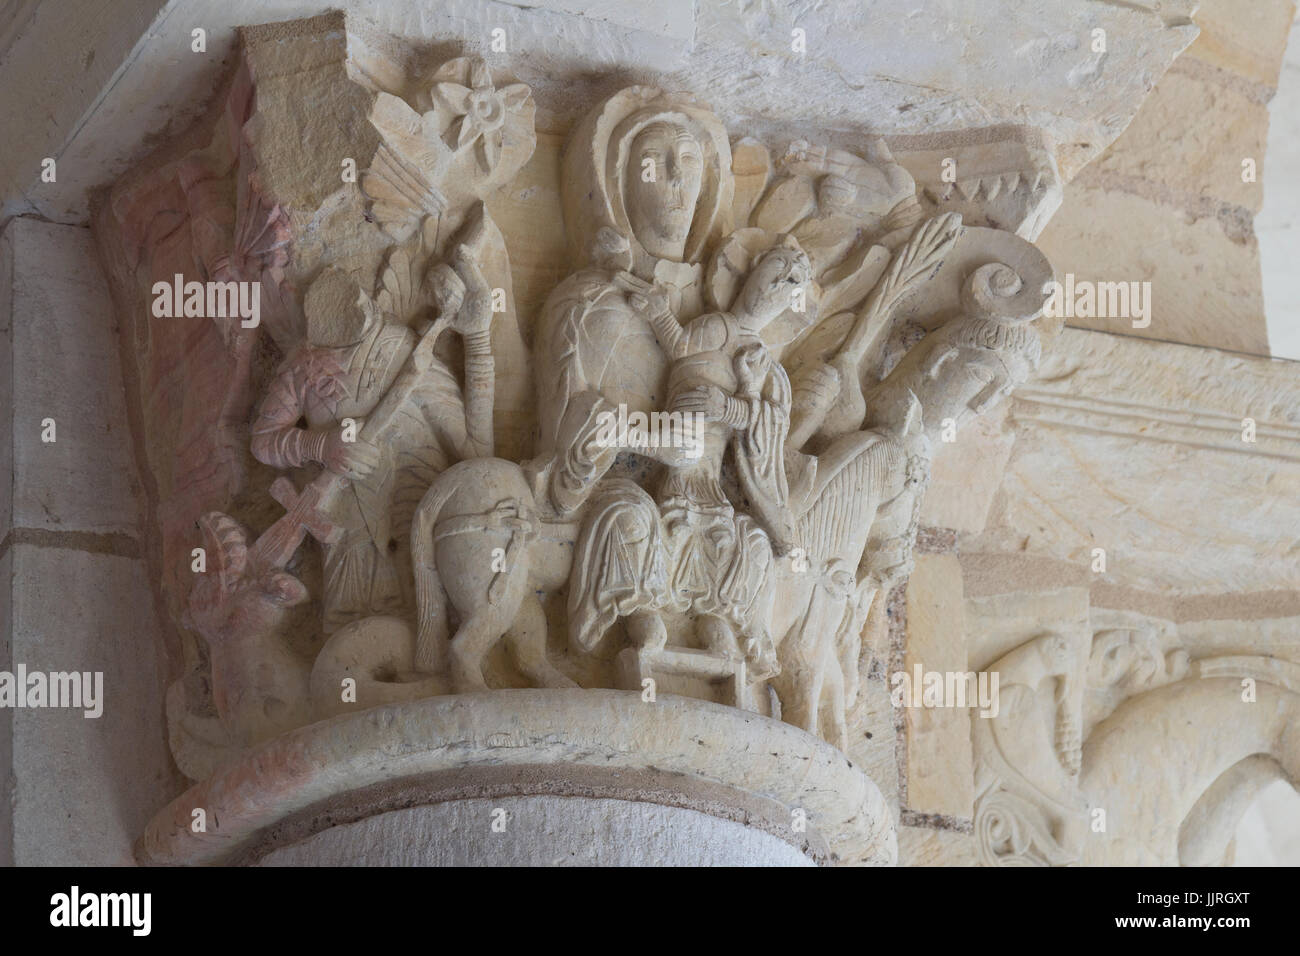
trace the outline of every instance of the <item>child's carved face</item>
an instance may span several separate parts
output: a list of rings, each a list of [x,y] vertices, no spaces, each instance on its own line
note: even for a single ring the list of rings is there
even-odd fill
[[[741,291],[738,310],[744,318],[747,326],[756,330],[763,328],[780,315],[795,306],[795,294],[806,295],[811,276],[807,257],[800,250],[779,246],[763,254],[752,268]]]

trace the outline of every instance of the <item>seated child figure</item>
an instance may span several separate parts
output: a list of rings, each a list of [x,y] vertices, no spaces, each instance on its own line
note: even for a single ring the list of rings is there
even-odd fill
[[[788,552],[793,545],[794,520],[789,507],[784,465],[784,443],[789,424],[791,389],[787,374],[760,339],[764,328],[792,307],[796,295],[805,296],[812,276],[809,259],[792,237],[785,236],[755,259],[731,309],[702,315],[683,326],[673,317],[664,293],[630,297],[633,305],[646,317],[671,362],[668,381],[669,411],[683,414],[682,428],[691,430],[682,444],[700,452],[670,469],[658,496],[669,559],[669,606],[681,612],[695,612],[697,634],[704,646],[727,657],[739,652],[736,632],[744,635],[744,655],[752,665],[752,680],[775,673],[775,656],[767,625],[771,588],[766,585],[773,555]],[[720,481],[723,459],[730,448],[747,513],[737,514]]]

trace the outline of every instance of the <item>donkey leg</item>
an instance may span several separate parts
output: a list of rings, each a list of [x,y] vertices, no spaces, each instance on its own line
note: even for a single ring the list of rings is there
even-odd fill
[[[530,593],[524,596],[514,621],[507,633],[507,641],[514,661],[521,671],[534,685],[544,687],[574,687],[579,686],[550,662],[547,655],[547,622],[541,603],[536,594]]]
[[[782,721],[817,734],[817,721],[815,701],[813,697],[811,675],[804,670],[788,665],[771,682],[776,691],[780,703]]]
[[[450,673],[455,694],[489,689],[482,671],[483,662],[488,652],[511,626],[518,609],[518,601],[508,601],[497,604],[487,604],[476,610],[461,623],[449,647]]]
[[[743,657],[735,630],[727,620],[718,616],[705,614],[698,618],[695,625],[696,632],[705,648],[716,655],[731,660],[739,660]]]
[[[810,709],[803,728],[815,736],[821,736],[820,729],[823,697],[826,680],[826,666],[823,662],[816,665],[813,671],[811,685],[808,690],[808,704]]]
[[[843,752],[847,752],[848,740],[844,678],[836,659],[828,653],[831,658],[826,665],[826,676],[823,692],[829,714],[829,724],[822,738],[834,744]]]

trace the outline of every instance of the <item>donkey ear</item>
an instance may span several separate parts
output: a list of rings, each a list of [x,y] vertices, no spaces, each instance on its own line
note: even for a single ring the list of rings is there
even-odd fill
[[[271,574],[267,580],[263,589],[269,598],[275,603],[285,607],[291,607],[303,602],[308,596],[307,587],[297,578],[285,571],[278,571]]]

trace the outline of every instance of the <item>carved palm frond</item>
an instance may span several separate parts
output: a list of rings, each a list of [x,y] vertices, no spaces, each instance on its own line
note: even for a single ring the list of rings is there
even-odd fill
[[[409,325],[412,318],[424,303],[418,258],[409,247],[394,247],[380,276],[380,286],[375,295],[375,301],[381,311],[395,321]]]
[[[885,273],[869,295],[864,307],[840,351],[841,355],[856,360],[869,353],[886,340],[893,309],[903,297],[934,276],[942,265],[944,259],[962,233],[961,215],[956,213],[946,213],[928,220],[920,226],[902,249],[895,255]]]
[[[362,190],[372,201],[372,214],[383,230],[399,242],[408,239],[426,216],[439,216],[447,204],[445,198],[435,184],[440,181],[450,159],[450,152],[438,133],[436,124],[431,124],[402,99],[387,93],[379,93],[368,117],[383,138],[368,168],[362,176]]]
[[[386,145],[381,143],[369,168],[362,176],[362,190],[372,201],[371,213],[382,229],[391,237],[399,242],[404,241],[412,235],[426,216],[439,217],[446,203],[439,191],[429,183],[414,165],[405,161]]]
[[[283,209],[278,206],[268,206],[262,198],[260,191],[250,177],[241,177],[234,238],[235,259],[251,275],[259,275],[262,270],[282,267],[288,262],[291,237],[289,220]]]

